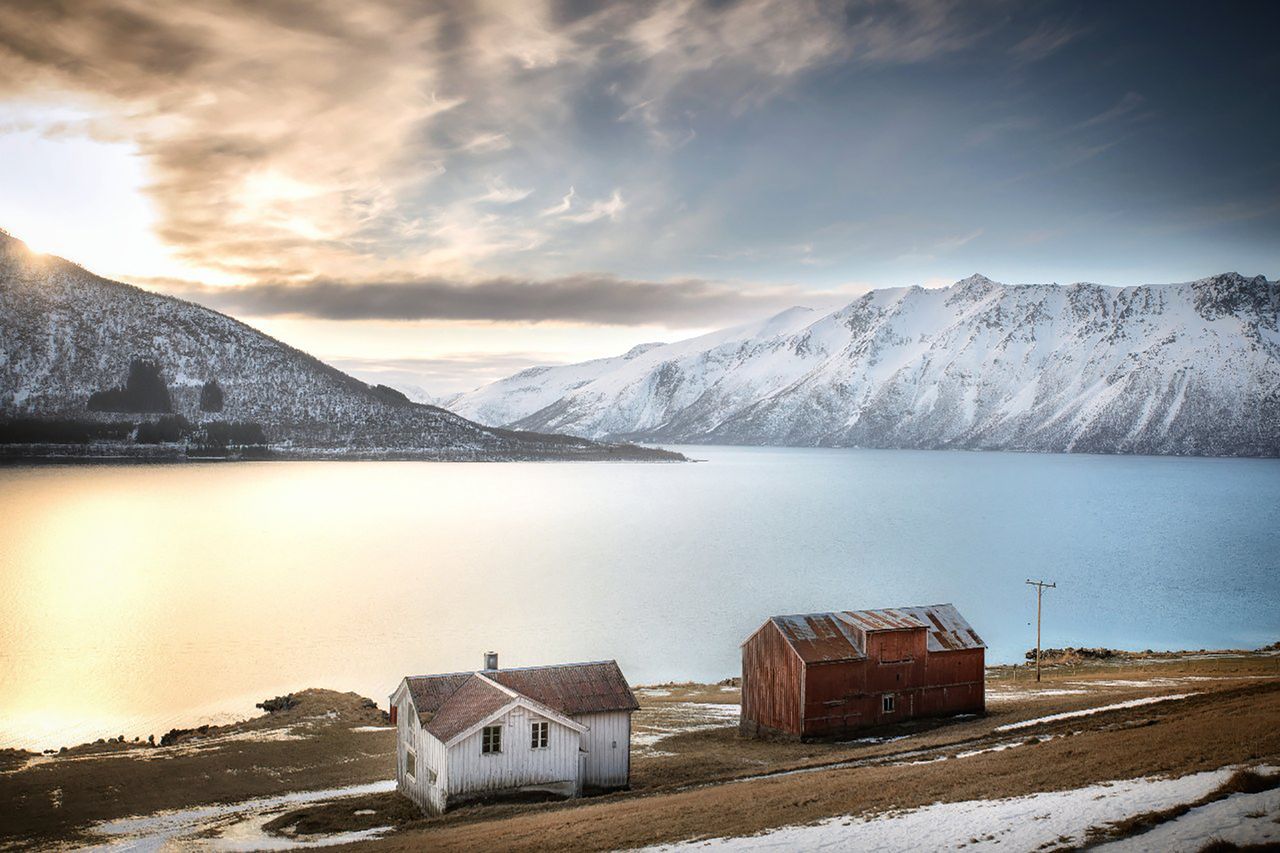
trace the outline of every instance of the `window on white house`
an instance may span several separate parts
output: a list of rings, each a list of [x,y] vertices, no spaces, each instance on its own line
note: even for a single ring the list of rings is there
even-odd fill
[[[882,696],[882,711],[885,713],[890,713],[895,711],[895,695],[890,694]]]
[[[416,778],[416,754],[411,750],[406,750],[406,775],[411,778]]]
[[[436,785],[437,781],[437,775],[435,771],[428,768],[428,781],[430,785]]]
[[[531,748],[536,749],[546,748],[548,746],[549,734],[549,722],[533,722],[531,725]]]
[[[502,725],[485,726],[482,731],[482,754],[492,754],[501,753],[502,749]]]

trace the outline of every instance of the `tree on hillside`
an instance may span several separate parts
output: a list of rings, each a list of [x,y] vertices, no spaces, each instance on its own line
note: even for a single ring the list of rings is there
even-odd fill
[[[214,413],[222,411],[224,403],[224,393],[216,379],[210,379],[202,386],[200,401],[200,409],[204,412]]]
[[[159,365],[152,361],[135,358],[131,363],[128,377],[125,386],[96,392],[90,396],[87,407],[90,411],[140,413],[171,413],[172,406],[168,390],[161,375]]]

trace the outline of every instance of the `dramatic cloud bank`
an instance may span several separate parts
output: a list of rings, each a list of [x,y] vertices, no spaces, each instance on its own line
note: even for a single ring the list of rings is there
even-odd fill
[[[0,0],[0,227],[117,277],[179,279],[165,287],[249,318],[288,318],[289,341],[325,354],[358,354],[333,342],[334,326],[470,321],[539,325],[547,343],[511,342],[504,350],[554,351],[566,340],[554,325],[705,327],[859,287],[952,281],[976,270],[1007,280],[1177,281],[1231,268],[1270,269],[1280,262],[1280,157],[1273,142],[1280,130],[1280,56],[1265,4],[1018,2],[1014,0],[605,0],[431,0]]]
[[[693,132],[683,123],[691,103],[740,110],[770,98],[805,70],[846,57],[864,64],[916,62],[967,44],[977,36],[971,24],[938,3],[866,4],[855,9],[813,0],[757,0],[715,5],[676,0],[648,4],[610,3],[584,15],[553,2],[351,3],[342,0],[178,3],[149,0],[38,0],[0,4],[0,94],[21,98],[87,101],[98,117],[56,131],[135,140],[151,168],[161,236],[197,266],[253,277],[288,277],[351,272],[386,263],[434,271],[466,269],[493,257],[563,244],[581,227],[620,222],[628,208],[626,189],[615,185],[572,186],[569,162],[558,162],[576,146],[564,133],[584,115],[638,125],[665,145]],[[532,165],[544,189],[522,188],[515,163]],[[539,204],[548,190],[561,200],[540,210],[512,209],[526,200]],[[550,185],[555,170],[567,172],[559,188]]]
[[[313,281],[214,287],[171,282],[151,286],[234,315],[263,317],[292,316],[329,320],[460,320],[539,323],[549,321],[611,325],[657,325],[672,328],[690,328],[715,324],[727,317],[746,319],[805,302],[822,304],[850,296],[855,290],[812,292],[793,287],[747,288],[728,282],[682,280],[662,283],[621,279],[607,275],[576,275],[535,281],[506,278],[466,281],[439,278],[370,282]]]

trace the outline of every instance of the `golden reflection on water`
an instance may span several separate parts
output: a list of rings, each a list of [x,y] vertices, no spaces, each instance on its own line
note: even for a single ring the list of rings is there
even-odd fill
[[[489,638],[439,630],[452,600],[492,600],[491,576],[470,570],[506,553],[506,580],[543,560],[520,549],[521,529],[544,526],[547,504],[520,496],[520,466],[381,465],[373,478],[362,464],[289,464],[238,466],[38,468],[0,471],[4,550],[0,560],[0,674],[4,687],[0,713],[0,740],[62,744],[76,735],[118,726],[128,735],[164,732],[138,729],[192,718],[192,709],[244,710],[271,691],[309,686],[362,687],[381,699],[394,685],[391,673],[440,664],[469,667]],[[551,607],[546,584],[504,584],[501,607]],[[381,662],[371,679],[370,649],[398,646],[399,671]],[[514,512],[519,517],[498,537],[484,519]]]
[[[69,745],[100,736],[143,736],[247,711],[264,697],[312,686],[358,691],[382,702],[403,674],[473,669],[486,649],[498,649],[504,666],[616,657],[632,680],[719,679],[738,671],[738,642],[770,614],[952,601],[987,640],[990,660],[1015,660],[1027,646],[1025,567],[1048,566],[1062,591],[1055,600],[1048,643],[1139,648],[1247,647],[1273,641],[1280,630],[1280,570],[1272,532],[1280,525],[1280,462],[963,453],[700,448],[707,465],[606,464],[288,463],[0,468],[0,745]]]

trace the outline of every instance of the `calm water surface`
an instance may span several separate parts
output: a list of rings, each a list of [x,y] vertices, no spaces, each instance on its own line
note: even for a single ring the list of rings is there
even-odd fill
[[[58,746],[100,736],[161,734],[170,727],[243,714],[263,697],[314,685],[355,690],[383,701],[402,674],[476,668],[485,649],[497,649],[505,666],[616,657],[631,680],[720,679],[738,671],[738,643],[770,614],[954,601],[990,645],[989,661],[1015,661],[1034,640],[1034,593],[1022,581],[1043,575],[1060,585],[1046,594],[1045,643],[1137,648],[1251,647],[1280,639],[1280,461],[849,450],[691,448],[702,464],[583,464],[281,463],[0,469],[0,744]]]

